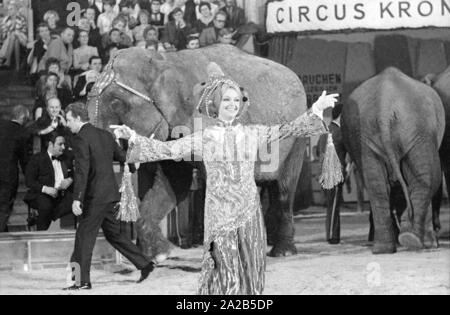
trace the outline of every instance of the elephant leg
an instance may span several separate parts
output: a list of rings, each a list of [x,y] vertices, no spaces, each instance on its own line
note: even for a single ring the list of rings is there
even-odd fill
[[[354,170],[355,179],[356,183],[357,197],[357,211],[362,213],[363,211],[364,213],[364,185],[362,175],[360,171],[356,168]]]
[[[268,204],[264,213],[264,218],[266,225],[268,245],[272,246],[276,244],[277,240],[278,227],[280,226],[281,215],[279,209],[281,208],[279,202],[279,193],[278,184],[275,182],[271,182],[263,184],[261,191],[261,200],[264,207],[267,194]]]
[[[372,250],[373,254],[391,254],[396,252],[396,240],[391,217],[389,200],[390,192],[390,188],[388,178],[387,171],[383,162],[377,158],[377,156],[367,148],[367,152],[363,153],[362,160],[364,168],[363,175],[371,204],[374,224],[374,246]]]
[[[296,141],[280,172],[280,176],[277,182],[279,211],[279,224],[276,236],[276,242],[273,248],[269,254],[272,257],[279,257],[295,255],[297,254],[297,250],[294,241],[295,230],[294,226],[293,209],[297,185],[299,182],[305,151],[305,139]]]
[[[442,204],[443,192],[443,183],[442,183],[433,197],[432,202],[432,206],[433,224],[433,228],[436,233],[440,233],[439,232],[441,228],[440,219],[440,209]]]
[[[139,245],[145,254],[153,259],[160,257],[164,258],[168,257],[173,246],[163,235],[160,226],[161,221],[176,207],[176,197],[170,185],[159,164],[156,173],[153,188],[148,191],[140,207],[141,217],[137,225],[137,229],[139,241]]]
[[[421,143],[412,148],[403,161],[402,166],[402,171],[409,188],[410,198],[413,209],[413,218],[409,217],[408,213],[405,213],[401,228],[401,233],[399,237],[400,244],[410,250],[418,250],[424,248],[426,242],[427,247],[436,242],[432,225],[431,200],[441,183],[442,175],[439,158],[437,152],[433,158],[429,156],[423,157],[424,152],[434,152],[429,143]]]

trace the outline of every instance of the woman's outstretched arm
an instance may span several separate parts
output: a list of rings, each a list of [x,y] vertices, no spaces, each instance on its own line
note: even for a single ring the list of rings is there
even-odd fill
[[[327,95],[324,91],[322,95],[319,99],[308,111],[291,122],[273,126],[253,126],[257,129],[259,141],[268,142],[272,142],[288,138],[289,137],[309,137],[324,134],[328,132],[323,120],[323,111],[328,108],[333,107],[337,101],[338,94]]]
[[[126,126],[111,126],[117,138],[129,140],[129,147],[127,155],[127,163],[140,163],[155,162],[165,160],[180,160],[184,158],[191,158],[192,154],[201,152],[202,146],[202,133],[195,133],[177,140],[165,142],[159,141],[154,139],[141,136]]]

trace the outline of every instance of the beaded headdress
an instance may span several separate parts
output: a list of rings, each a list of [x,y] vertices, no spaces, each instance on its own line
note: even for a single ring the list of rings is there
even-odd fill
[[[239,119],[246,110],[250,105],[249,99],[244,89],[236,82],[230,78],[227,78],[218,65],[214,63],[210,63],[208,67],[208,73],[209,77],[207,82],[201,83],[196,94],[199,95],[199,103],[198,101],[197,109],[200,113],[205,114],[210,118],[217,118],[212,112],[212,107],[214,103],[216,92],[222,89],[222,87],[226,85],[237,90],[241,92],[242,96],[241,109],[240,107],[238,115],[235,119]]]

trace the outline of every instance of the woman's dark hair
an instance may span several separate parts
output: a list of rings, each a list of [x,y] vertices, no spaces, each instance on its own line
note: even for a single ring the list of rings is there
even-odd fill
[[[210,11],[212,10],[211,5],[210,3],[206,2],[201,2],[199,5],[199,9],[201,12],[202,7],[207,6]]]
[[[45,65],[47,72],[48,70],[49,69],[51,65],[59,65],[57,66],[61,69],[60,61],[56,58],[50,57],[52,58],[48,58]]]
[[[48,78],[53,77],[51,76],[55,76],[57,78],[58,82],[59,85],[60,81],[60,78],[58,74],[54,72],[48,72],[45,77],[45,83],[47,82]]]

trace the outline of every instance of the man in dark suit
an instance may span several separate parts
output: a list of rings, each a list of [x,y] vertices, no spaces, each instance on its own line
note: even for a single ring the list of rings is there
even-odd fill
[[[96,81],[100,74],[103,66],[101,57],[94,56],[89,59],[89,70],[81,74],[78,79],[74,89],[74,95],[75,101],[80,102],[87,102],[87,97],[93,85]]]
[[[237,6],[236,1],[237,0],[227,0],[225,1],[226,5],[222,10],[227,14],[227,26],[228,28],[232,28],[233,30],[234,31],[240,28],[241,26],[246,24],[246,22],[245,11],[241,8]]]
[[[125,163],[125,156],[111,134],[106,131],[97,128],[88,123],[89,119],[88,112],[84,104],[80,103],[73,103],[66,109],[68,126],[75,135],[74,141],[75,168],[74,177],[74,201],[72,207],[73,213],[80,218],[79,225],[76,235],[75,246],[71,261],[80,271],[80,276],[75,285],[65,290],[88,290],[92,288],[90,281],[90,270],[92,255],[98,233],[101,227],[108,242],[130,261],[142,272],[139,282],[146,280],[156,265],[146,257],[126,236],[121,234],[119,221],[115,218],[116,206],[120,199],[120,195],[113,168],[113,160]]]
[[[29,157],[29,135],[24,126],[30,115],[28,109],[20,105],[12,109],[11,120],[0,120],[0,232],[7,232],[7,222],[13,210],[14,201],[17,193],[19,178],[18,162],[21,168],[24,173]]]
[[[344,183],[342,183],[330,190],[326,190],[327,204],[326,231],[327,240],[330,245],[335,245],[340,243],[340,206],[343,199],[343,187]],[[329,130],[333,137],[333,142],[338,156],[342,166],[342,171],[345,178],[346,160],[346,156],[347,152],[344,145],[341,130],[340,120],[342,109],[342,104],[338,104],[333,110],[332,115],[333,120],[329,126]],[[323,154],[326,150],[328,135],[324,135],[320,138],[318,147]]]
[[[71,213],[72,195],[70,188],[73,183],[72,171],[73,167],[72,159],[65,154],[65,139],[63,135],[57,132],[52,132],[45,137],[46,152],[39,153],[33,156],[28,164],[26,172],[26,184],[29,189],[24,199],[32,208],[38,210],[37,231],[47,231],[52,221]]]

